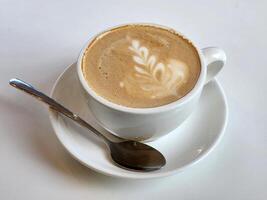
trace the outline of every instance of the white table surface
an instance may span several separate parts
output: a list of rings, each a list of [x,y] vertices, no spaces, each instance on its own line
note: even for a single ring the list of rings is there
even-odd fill
[[[76,199],[145,199],[181,199],[186,200],[197,199],[208,199],[263,200],[267,199],[267,36],[267,1],[252,1],[246,0],[196,1],[192,0],[176,1],[166,0],[158,1],[154,0],[148,1],[141,0],[129,1],[76,0],[66,1],[44,0],[40,1],[32,0],[0,0],[0,160],[0,200],[19,199],[35,200],[48,199]],[[107,177],[92,171],[72,159],[57,140],[49,122],[47,108],[35,100],[12,88],[8,84],[8,80],[13,77],[18,77],[30,82],[45,92],[49,93],[54,82],[59,74],[69,65],[75,61],[80,50],[90,36],[110,26],[130,22],[152,22],[172,27],[186,34],[201,47],[212,46],[220,46],[225,50],[228,57],[228,63],[218,77],[224,88],[229,102],[229,120],[225,135],[220,143],[209,156],[196,165],[174,176],[153,180],[129,180]]]

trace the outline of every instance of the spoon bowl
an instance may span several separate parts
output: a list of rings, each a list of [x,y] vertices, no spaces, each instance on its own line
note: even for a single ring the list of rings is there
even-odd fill
[[[159,169],[164,165],[166,164],[166,161],[163,155],[154,148],[150,146],[143,143],[138,142],[129,140],[117,143],[110,143],[109,145],[111,156],[114,161],[121,166],[135,170],[152,171]]]

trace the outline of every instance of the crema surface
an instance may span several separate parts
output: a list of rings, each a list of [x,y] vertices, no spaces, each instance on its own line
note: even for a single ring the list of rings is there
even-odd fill
[[[101,34],[93,40],[84,53],[82,63],[82,68],[83,74],[90,87],[99,95],[114,103],[129,107],[142,108],[156,107],[170,103],[179,99],[186,95],[195,85],[198,79],[201,68],[200,60],[197,52],[194,46],[188,41],[173,31],[163,29],[158,27],[143,25],[126,25],[128,26],[119,27]]]

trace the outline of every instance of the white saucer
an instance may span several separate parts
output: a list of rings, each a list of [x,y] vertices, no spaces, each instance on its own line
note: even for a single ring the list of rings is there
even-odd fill
[[[142,172],[130,171],[117,167],[111,160],[105,145],[86,129],[80,127],[69,119],[52,111],[49,111],[50,119],[55,132],[60,141],[69,153],[76,159],[86,166],[94,170],[107,175],[126,178],[132,178],[139,179],[161,177],[170,175],[178,172],[196,163],[206,156],[216,145],[222,136],[226,126],[227,118],[227,105],[225,96],[222,88],[215,79],[205,87],[200,100],[199,105],[192,115],[177,129],[156,141],[150,142],[149,144],[161,151],[166,158],[167,162],[166,166],[160,170],[151,172]],[[56,99],[71,110],[77,113],[87,121],[99,130],[104,131],[95,121],[81,95],[81,90],[76,72],[76,65],[73,64],[63,72],[56,82],[52,91],[51,96]]]

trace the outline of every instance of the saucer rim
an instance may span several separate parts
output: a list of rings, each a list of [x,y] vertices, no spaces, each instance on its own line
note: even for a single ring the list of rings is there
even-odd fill
[[[220,92],[222,96],[225,112],[223,118],[221,129],[211,144],[206,150],[205,152],[198,157],[194,159],[190,162],[183,166],[172,170],[160,173],[148,173],[129,171],[132,173],[123,173],[117,172],[113,170],[107,170],[91,163],[89,164],[78,158],[79,157],[69,150],[63,139],[61,137],[57,130],[57,126],[58,122],[56,113],[52,109],[48,109],[48,113],[50,122],[52,126],[54,132],[57,138],[60,142],[66,151],[76,160],[85,166],[95,171],[108,176],[114,177],[134,179],[144,179],[159,178],[169,176],[180,172],[196,164],[206,157],[217,145],[220,141],[224,134],[227,126],[228,118],[228,105],[226,96],[224,90],[219,82],[216,78],[213,80],[218,87]],[[57,86],[64,76],[64,75],[71,67],[76,66],[76,63],[73,63],[66,68],[58,77],[55,82],[50,93],[50,96],[53,97],[55,90]]]

